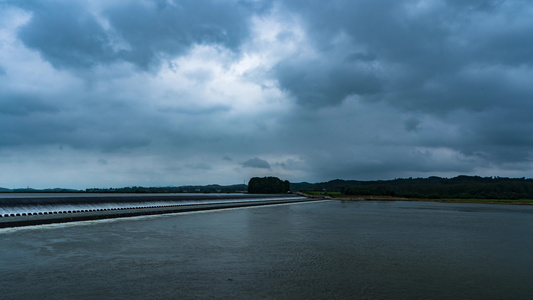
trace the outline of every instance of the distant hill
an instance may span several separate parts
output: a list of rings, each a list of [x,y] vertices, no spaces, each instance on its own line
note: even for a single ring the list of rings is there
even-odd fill
[[[4,192],[23,193],[69,193],[80,192],[79,190],[71,189],[60,188],[42,189],[24,188],[8,189],[0,188],[0,192]]]
[[[245,192],[247,189],[247,185],[241,184],[223,186],[215,184],[200,186],[201,185],[193,186],[165,187],[143,187],[139,186],[116,188],[90,188],[83,190],[60,188],[41,189],[25,188],[10,189],[4,188],[0,188],[0,193],[87,193],[162,193],[230,193]]]
[[[426,178],[411,178],[388,180],[369,181],[343,180],[338,179],[327,182],[311,184],[307,183],[296,184],[290,184],[293,191],[301,190],[306,191],[339,192],[348,195],[382,195],[415,198],[432,198],[436,199],[440,198],[483,199],[533,199],[533,179],[519,178],[470,176],[461,175],[453,178],[443,178],[434,176]]]
[[[426,178],[402,178],[390,180],[381,180],[367,181],[335,179],[327,182],[315,183],[304,182],[290,183],[290,191],[312,191],[341,193],[347,195],[372,195],[420,198],[491,199],[533,199],[533,179],[519,178],[469,176],[462,175],[452,178],[445,178],[433,176]],[[0,188],[0,192],[7,193],[11,192],[28,193],[59,193],[64,192],[71,193],[75,192],[108,193],[239,193],[246,192],[248,188],[246,184],[224,185],[212,184],[210,185],[195,185],[172,187],[142,187],[138,186],[118,188],[91,188],[84,190],[78,190],[58,188],[50,189],[33,189],[29,188],[15,189]]]
[[[138,186],[118,188],[110,188],[106,189],[98,188],[90,188],[85,190],[85,192],[98,193],[238,193],[247,191],[247,186],[243,184],[229,185],[224,186],[216,184],[212,184],[210,185],[196,185],[173,187],[142,187]]]

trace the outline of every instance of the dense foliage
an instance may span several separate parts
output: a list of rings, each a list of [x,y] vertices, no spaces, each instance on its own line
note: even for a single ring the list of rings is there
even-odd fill
[[[196,186],[163,187],[146,187],[138,186],[115,188],[89,188],[84,190],[64,189],[59,188],[51,189],[33,189],[29,188],[19,189],[12,189],[0,188],[0,193],[85,193],[83,192],[90,193],[240,193],[244,192],[247,188],[245,184],[228,185],[224,186],[213,184],[212,185]]]
[[[290,189],[290,182],[286,180],[283,181],[276,177],[265,177],[261,178],[257,177],[254,177],[250,179],[248,186],[248,192],[255,194],[272,194],[287,193]]]
[[[118,188],[114,188],[104,189],[98,188],[86,189],[86,192],[119,193],[233,193],[244,192],[246,189],[246,185],[240,184],[224,186],[213,184],[214,185],[196,186],[190,186],[168,187],[142,187],[138,186]]]
[[[533,199],[533,179],[496,177],[459,176],[452,178],[431,177],[427,178],[412,178],[374,181],[334,180],[328,182],[316,183],[303,182],[299,183],[289,183],[289,181],[283,181],[276,177],[252,178],[248,185],[240,184],[224,186],[218,185],[167,187],[140,187],[136,186],[119,188],[95,188],[83,190],[62,189],[58,188],[54,189],[12,189],[0,188],[0,193],[38,193],[80,192],[121,193],[229,193],[242,192],[248,189],[248,193],[285,193],[290,190],[301,191],[315,191],[319,193],[330,193],[335,192],[350,195],[366,195],[437,199],[441,198],[470,199]]]
[[[450,179],[438,177],[420,178],[397,179],[385,181],[354,181],[334,180],[329,182],[314,184],[310,190],[338,191],[348,195],[383,195],[413,198],[428,198],[432,199],[445,198],[468,199],[533,199],[533,179],[517,178],[488,177],[470,176],[459,176]]]

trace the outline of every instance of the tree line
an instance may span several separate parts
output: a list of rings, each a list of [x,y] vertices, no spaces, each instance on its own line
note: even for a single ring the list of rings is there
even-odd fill
[[[147,187],[137,186],[117,188],[94,188],[86,189],[85,192],[96,193],[238,193],[246,191],[247,186],[243,184],[229,185],[224,186],[215,184],[201,186],[201,185],[190,186],[168,187]]]
[[[241,184],[224,186],[218,185],[167,187],[142,187],[138,186],[118,188],[91,188],[84,190],[58,189],[12,189],[0,188],[0,192],[5,193],[21,192],[30,193],[90,192],[95,193],[228,193],[243,192],[272,194],[285,193],[291,190],[298,191],[334,192],[349,195],[365,195],[403,197],[410,198],[447,199],[533,199],[533,179],[529,178],[487,177],[461,175],[453,178],[443,178],[434,176],[426,178],[403,178],[391,180],[363,181],[338,179],[320,183],[310,183],[306,182],[294,183],[274,177],[252,178],[247,185]]]
[[[470,176],[461,175],[453,178],[443,178],[439,177],[398,179],[381,181],[355,181],[335,180],[324,183],[311,184],[307,183],[302,183],[308,190],[334,192],[340,192],[346,195],[360,195],[391,196],[411,198],[446,199],[446,198],[455,199],[533,199],[533,179],[519,178]]]

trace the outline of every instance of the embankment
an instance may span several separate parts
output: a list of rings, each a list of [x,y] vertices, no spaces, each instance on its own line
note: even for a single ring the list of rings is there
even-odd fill
[[[26,212],[16,212],[0,214],[0,228],[13,227],[92,220],[129,217],[197,211],[266,205],[280,204],[313,201],[313,199],[309,199],[296,195],[255,195],[230,194],[226,195],[181,195],[161,196],[157,195],[151,196],[110,196],[106,195],[90,197],[57,197],[35,198],[18,198],[0,199],[0,208],[7,209],[24,208]],[[161,202],[165,201],[166,205],[160,206]],[[90,204],[89,210],[86,205]],[[28,211],[28,207],[33,208]]]

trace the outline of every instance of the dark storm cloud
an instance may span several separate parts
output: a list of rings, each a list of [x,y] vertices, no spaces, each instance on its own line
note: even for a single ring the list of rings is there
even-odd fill
[[[214,169],[209,164],[203,163],[197,163],[195,164],[186,164],[186,167],[191,169],[200,170],[206,171]]]
[[[131,3],[127,7],[122,6],[111,9],[105,12],[112,26],[133,49],[124,52],[122,56],[128,60],[142,66],[146,66],[160,55],[170,54],[170,55],[182,53],[195,43],[219,44],[232,49],[237,49],[243,39],[248,33],[246,10],[237,5],[233,5],[218,1],[200,1],[189,0],[178,2],[174,5],[170,5],[163,1],[159,1],[156,5],[142,5],[137,2]]]
[[[159,128],[159,123],[157,119],[149,118],[138,110],[135,106],[121,105],[119,100],[109,101],[104,100],[83,101],[86,96],[68,93],[59,98],[55,95],[44,95],[37,92],[15,92],[1,91],[0,96],[0,147],[22,146],[37,147],[48,145],[66,146],[78,149],[88,149],[106,152],[137,148],[148,145],[154,136],[152,131]]]
[[[231,107],[223,105],[217,105],[213,106],[204,108],[193,107],[179,108],[162,108],[161,107],[160,112],[167,113],[182,114],[191,115],[204,115],[208,114],[208,115],[227,112],[231,110]]]
[[[410,117],[404,121],[404,125],[407,131],[417,131],[419,128],[420,124],[420,120],[417,119],[413,117]]]
[[[166,1],[134,1],[123,4],[110,5],[100,13],[102,19],[110,25],[108,29],[96,16],[79,2],[65,1],[44,2],[34,1],[26,1],[20,6],[32,12],[32,19],[20,30],[19,37],[29,47],[37,50],[56,67],[87,67],[122,60],[131,62],[145,69],[165,58],[184,53],[194,44],[217,44],[236,51],[242,41],[248,34],[248,11],[246,1],[241,4],[217,1],[200,1],[185,0],[170,3]]]
[[[314,1],[284,1],[285,6],[301,17],[313,47],[314,55],[298,54],[280,62],[275,73],[281,88],[289,92],[305,108],[314,110],[318,107],[340,106],[351,97],[367,103],[381,102],[396,108],[400,113],[417,115],[455,126],[457,135],[447,139],[435,137],[447,135],[433,128],[433,138],[426,134],[429,129],[419,117],[404,118],[403,127],[406,131],[421,136],[410,146],[439,148],[443,147],[464,156],[463,167],[452,164],[452,169],[465,172],[472,171],[476,167],[518,162],[531,163],[533,142],[527,132],[533,125],[527,116],[532,109],[533,81],[524,79],[533,75],[533,20],[531,16],[531,3],[527,1],[336,1],[334,6]],[[355,160],[346,169],[359,170],[366,174],[385,174],[384,167],[391,174],[411,170],[416,172],[447,171],[447,166],[438,163],[439,158],[417,160],[417,155],[411,156],[407,153],[397,162],[398,157],[384,150],[380,158],[369,164]],[[325,167],[316,167],[325,172],[332,166],[332,176],[336,171],[343,173],[332,158]],[[357,140],[370,145],[377,146],[373,142]],[[385,123],[377,132],[387,130]],[[391,141],[391,147],[401,146]],[[332,135],[341,138],[339,133]]]
[[[270,164],[266,161],[256,157],[248,160],[242,163],[242,166],[245,167],[252,168],[271,169],[271,168]]]
[[[23,7],[31,9],[32,15],[31,21],[20,30],[19,35],[22,41],[29,47],[37,50],[56,67],[88,67],[98,64],[106,63],[116,58],[107,35],[105,31],[90,13],[78,2],[39,2],[27,1]]]
[[[369,162],[353,160],[354,161],[346,161],[341,165],[332,165],[333,162],[324,162],[314,165],[313,168],[319,168],[323,171],[321,175],[325,178],[354,179],[378,180],[383,179],[405,178],[417,174],[416,176],[425,177],[437,174],[444,174],[449,173],[454,174],[466,174],[471,173],[476,165],[474,161],[463,160],[452,164],[448,163],[440,163],[433,158],[419,153],[402,152],[401,155],[408,155],[403,159],[399,159],[390,153],[378,150],[381,157],[381,161],[369,161]],[[398,150],[395,155],[399,155]]]
[[[530,132],[533,127],[533,121],[530,116],[533,108],[530,104],[529,106],[522,107],[522,111],[516,111],[515,109],[501,108],[496,111],[490,111],[478,115],[472,116],[467,120],[463,120],[464,124],[461,130],[462,135],[462,139],[454,142],[458,143],[455,147],[468,155],[478,155],[495,164],[500,164],[533,161],[533,157],[531,149],[533,145],[533,138]]]
[[[0,92],[0,98],[3,99],[1,103],[0,110],[0,115],[28,116],[34,113],[54,113],[59,111],[60,109],[52,104],[44,102],[38,97],[34,95],[20,95]]]
[[[287,61],[280,64],[275,70],[278,81],[281,87],[295,96],[301,105],[314,107],[325,105],[336,105],[343,101],[347,96],[354,95],[372,95],[380,92],[382,88],[382,84],[376,74],[371,68],[355,62],[344,60],[339,61],[331,60],[330,61],[327,56],[319,61]]]
[[[70,112],[56,113],[52,111],[34,110],[30,112],[26,110],[17,111],[13,114],[7,115],[0,114],[0,137],[0,146],[26,146],[37,147],[45,145],[63,145],[79,149],[90,149],[100,151],[117,151],[136,148],[148,145],[153,137],[146,128],[119,115],[109,116],[101,115],[98,120],[82,115],[77,112]]]
[[[54,1],[10,1],[0,7],[0,168],[23,169],[18,175],[25,180],[27,174],[48,174],[51,167],[68,176],[51,178],[72,178],[90,171],[93,178],[108,178],[119,184],[233,183],[266,173],[293,181],[323,181],[333,179],[382,179],[415,176],[455,176],[461,174],[532,177],[533,157],[532,119],[533,103],[533,6],[530,1],[450,0],[344,0],[326,1],[304,0],[265,1],[255,0],[194,0]]]
[[[478,69],[482,73],[484,68],[529,65],[533,62],[533,40],[533,21],[527,17],[527,10],[521,15],[520,10],[529,6],[527,2],[519,1],[505,4],[501,1],[446,1],[442,2],[406,1],[363,1],[337,1],[335,5],[327,5],[314,1],[286,1],[286,5],[303,18],[319,56],[297,60],[291,59],[281,63],[277,73],[281,86],[295,95],[302,104],[325,105],[337,104],[349,95],[357,95],[369,101],[383,100],[402,108],[438,114],[459,109],[480,109],[504,103],[512,90],[506,81],[494,74],[492,78],[484,78],[483,74],[467,74],[469,71]],[[516,21],[508,18],[512,14],[517,14]],[[348,61],[347,57],[355,57],[356,63]],[[339,43],[338,38],[345,39],[345,43]],[[365,60],[356,58],[370,58]]]

